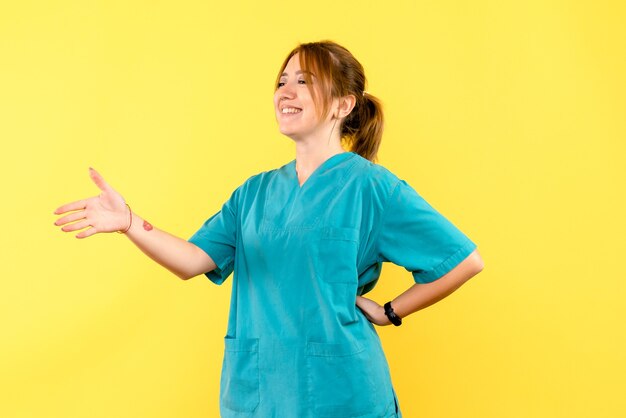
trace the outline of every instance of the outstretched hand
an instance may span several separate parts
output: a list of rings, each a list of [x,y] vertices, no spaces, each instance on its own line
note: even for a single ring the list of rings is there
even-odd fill
[[[56,209],[53,214],[62,215],[68,212],[73,212],[58,219],[54,224],[57,226],[64,226],[60,229],[65,232],[69,232],[84,229],[75,236],[78,238],[85,238],[97,233],[106,232],[113,232],[123,230],[129,226],[129,211],[123,198],[120,194],[111,187],[95,169],[90,168],[89,173],[92,180],[101,191],[100,195],[66,204]]]
[[[380,305],[376,302],[370,299],[360,296],[356,296],[356,304],[362,311],[369,321],[377,325],[389,325],[392,323],[389,319],[385,314],[384,307]]]

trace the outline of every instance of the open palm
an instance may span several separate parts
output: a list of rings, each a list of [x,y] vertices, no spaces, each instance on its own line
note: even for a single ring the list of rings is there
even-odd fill
[[[96,170],[90,168],[90,176],[94,182],[101,191],[100,195],[66,204],[56,209],[54,213],[58,215],[64,215],[55,222],[55,225],[62,226],[62,231],[69,232],[84,229],[75,236],[78,238],[84,238],[102,232],[113,232],[123,230],[129,226],[129,210],[122,196],[110,186]],[[73,212],[66,215],[65,214],[68,212]]]

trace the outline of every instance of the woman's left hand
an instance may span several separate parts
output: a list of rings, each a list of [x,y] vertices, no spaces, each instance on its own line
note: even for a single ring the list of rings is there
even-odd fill
[[[361,310],[368,319],[371,322],[377,325],[390,325],[391,323],[389,319],[385,314],[384,307],[380,305],[376,302],[370,299],[360,296],[356,296],[356,304]]]

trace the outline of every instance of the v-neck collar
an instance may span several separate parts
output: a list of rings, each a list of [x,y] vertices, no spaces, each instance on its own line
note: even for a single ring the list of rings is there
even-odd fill
[[[317,167],[309,176],[302,185],[300,185],[296,168],[296,159],[292,160],[290,164],[291,165],[290,170],[291,173],[295,179],[295,186],[299,191],[306,186],[310,181],[314,177],[319,175],[323,172],[335,166],[349,158],[354,155],[354,152],[348,151],[336,154],[335,154],[328,158]]]

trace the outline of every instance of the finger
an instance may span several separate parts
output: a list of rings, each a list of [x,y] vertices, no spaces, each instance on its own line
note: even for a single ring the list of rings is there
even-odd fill
[[[61,226],[71,222],[74,222],[85,218],[85,213],[84,211],[80,211],[78,212],[74,212],[61,218],[54,222],[54,225],[59,226]]]
[[[371,307],[373,304],[377,304],[372,300],[361,296],[357,296],[356,299],[356,305],[363,309],[367,309]]]
[[[73,224],[65,225],[65,226],[61,228],[64,232],[69,232],[78,230],[91,226],[87,220],[86,219],[79,222],[77,222]]]
[[[108,184],[100,174],[94,169],[90,167],[89,170],[90,176],[91,178],[100,190],[105,191],[109,190],[111,188]]]
[[[54,214],[62,214],[66,212],[71,211],[77,210],[85,208],[87,203],[87,199],[83,199],[67,204],[66,204],[58,208],[54,211]]]
[[[87,229],[83,231],[82,231],[76,235],[77,236],[75,237],[80,239],[88,237],[97,233],[98,232],[95,227],[91,227]]]
[[[373,323],[374,323],[374,320],[373,319],[365,310],[361,309],[362,312],[367,319],[369,321]]]
[[[369,320],[370,318],[370,317],[367,311],[368,311],[367,300],[364,298],[357,299],[359,298],[357,295],[356,305],[366,316]]]

